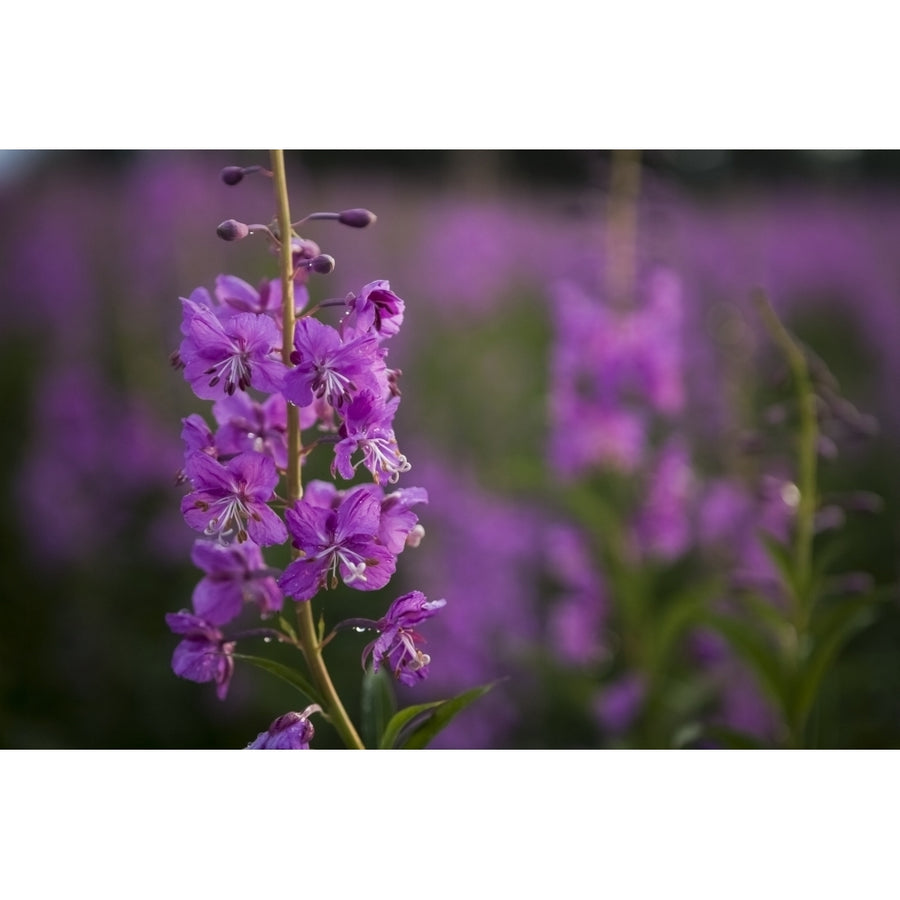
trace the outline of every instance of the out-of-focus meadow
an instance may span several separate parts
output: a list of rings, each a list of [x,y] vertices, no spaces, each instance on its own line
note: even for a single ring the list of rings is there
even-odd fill
[[[704,747],[791,744],[767,656],[726,622],[766,616],[786,603],[767,541],[790,541],[797,512],[796,411],[788,366],[761,322],[753,291],[761,288],[782,320],[807,349],[819,425],[815,563],[824,566],[822,605],[836,623],[850,609],[832,652],[823,655],[802,719],[807,746],[900,747],[900,616],[896,596],[900,492],[895,475],[900,412],[900,159],[894,153],[531,152],[288,153],[293,213],[365,207],[377,212],[378,224],[361,232],[318,221],[304,232],[338,261],[334,274],[310,282],[313,299],[339,297],[381,278],[407,303],[403,330],[392,343],[389,362],[403,371],[396,435],[413,468],[397,485],[426,487],[430,503],[417,510],[426,534],[421,546],[404,553],[385,598],[416,588],[448,605],[422,628],[432,660],[428,679],[402,696],[419,703],[500,678],[498,685],[443,732],[437,746],[472,748]],[[180,297],[228,272],[252,283],[277,273],[261,236],[230,245],[216,238],[216,225],[227,218],[266,223],[273,215],[271,184],[263,177],[227,188],[218,177],[223,165],[267,163],[262,152],[17,153],[0,172],[0,368],[4,427],[0,444],[0,746],[11,748],[240,748],[297,701],[288,686],[239,663],[226,702],[210,686],[178,679],[169,666],[175,644],[163,616],[188,605],[198,575],[189,558],[195,535],[182,521],[175,477],[183,462],[181,419],[206,409],[168,360],[180,339]],[[328,650],[351,715],[359,707],[361,634]],[[329,616],[367,616],[377,607],[367,594],[334,591]],[[324,724],[315,746],[338,746]]]

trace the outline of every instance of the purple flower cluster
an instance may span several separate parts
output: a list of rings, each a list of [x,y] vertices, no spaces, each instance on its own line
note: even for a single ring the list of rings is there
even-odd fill
[[[575,281],[560,282],[555,288],[556,334],[551,365],[551,463],[562,474],[573,479],[600,465],[632,472],[642,463],[647,445],[651,411],[670,418],[682,411],[685,402],[682,372],[681,320],[682,312],[680,285],[674,274],[661,269],[648,278],[645,305],[638,309],[620,310],[609,307]]]
[[[418,545],[424,532],[412,507],[428,501],[426,490],[414,487],[385,492],[411,466],[398,447],[392,424],[399,402],[398,371],[387,367],[385,342],[399,332],[406,305],[382,279],[346,296],[341,319],[335,327],[299,310],[290,354],[282,347],[282,288],[279,281],[264,280],[257,289],[235,276],[219,275],[212,293],[201,287],[182,300],[181,344],[172,359],[199,398],[213,401],[214,427],[199,413],[183,418],[184,461],[178,480],[189,487],[180,506],[186,524],[204,536],[195,543],[191,559],[205,573],[192,595],[193,610],[167,615],[169,629],[183,637],[171,661],[177,675],[198,682],[214,681],[219,698],[225,698],[234,666],[233,653],[238,635],[226,636],[221,630],[253,605],[263,619],[281,610],[285,596],[302,603],[340,583],[359,591],[376,591],[388,584],[404,547]],[[386,664],[397,679],[409,685],[426,677],[430,658],[416,647],[423,638],[413,629],[445,604],[413,591],[397,600],[382,619],[371,622],[380,634],[363,652],[363,664],[371,656],[374,670]],[[371,482],[341,489],[325,481],[310,481],[303,497],[289,504],[278,495],[279,482],[289,467],[288,406],[297,407],[300,431],[311,430],[299,463],[317,447],[332,448],[331,475],[350,481],[361,468],[369,471]],[[307,748],[313,733],[307,713],[281,716],[249,746],[264,749]],[[333,264],[311,241],[293,240],[297,300],[308,303],[305,283],[309,270],[326,272]],[[295,557],[283,572],[267,566],[262,550],[291,541]],[[264,629],[282,640],[296,640],[292,636]]]

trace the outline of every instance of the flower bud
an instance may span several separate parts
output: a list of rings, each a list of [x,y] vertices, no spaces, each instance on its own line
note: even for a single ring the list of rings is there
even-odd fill
[[[338,215],[338,222],[354,228],[363,228],[375,222],[377,218],[374,213],[369,210],[358,208],[341,211]]]
[[[327,254],[320,254],[312,259],[309,264],[309,267],[318,274],[326,275],[332,273],[335,267],[335,261],[333,257]]]
[[[221,223],[216,230],[219,237],[224,240],[229,241],[235,241],[240,240],[248,236],[249,232],[249,227],[245,224],[237,221],[232,218]]]
[[[221,173],[221,178],[224,183],[228,185],[237,185],[243,178],[245,173],[243,167],[233,166],[229,166],[222,169]]]

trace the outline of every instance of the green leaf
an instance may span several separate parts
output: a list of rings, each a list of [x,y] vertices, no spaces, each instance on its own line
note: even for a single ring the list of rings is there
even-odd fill
[[[493,682],[465,692],[454,698],[441,702],[419,723],[414,724],[410,730],[405,734],[399,746],[405,749],[424,749],[436,735],[446,727],[458,713],[492,689],[497,682]]]
[[[234,653],[233,657],[250,663],[289,683],[303,695],[312,702],[324,705],[322,700],[313,686],[302,674],[291,668],[275,661],[264,658],[242,654]]]
[[[706,620],[708,624],[722,635],[734,649],[752,668],[761,684],[779,704],[783,710],[786,706],[786,676],[779,651],[757,632],[753,628],[750,624],[736,619],[720,615],[709,615]]]
[[[725,749],[771,749],[770,745],[765,743],[755,736],[744,732],[722,726],[707,726],[704,730],[704,734],[721,743]]]
[[[794,571],[794,563],[791,557],[791,549],[766,532],[759,529],[757,536],[770,559],[781,574],[783,585],[791,596],[796,596],[796,585]]]
[[[396,699],[390,677],[384,669],[374,672],[369,668],[363,676],[361,700],[361,719],[362,739],[367,747],[378,747],[389,721],[396,711]]]
[[[441,705],[444,701],[439,700],[432,702],[406,707],[395,714],[388,723],[381,738],[378,749],[390,749],[394,747],[396,740],[404,726],[417,717]]]
[[[874,618],[874,605],[881,597],[876,594],[869,593],[855,598],[838,601],[837,607],[816,619],[813,624],[813,647],[799,675],[793,700],[793,713],[800,722],[804,721],[812,706],[822,680],[832,662],[845,643],[856,633],[870,624]]]
[[[291,638],[294,643],[298,643],[296,632],[290,622],[283,616],[279,616],[278,621],[280,629]]]
[[[670,605],[660,613],[654,627],[655,639],[653,645],[653,660],[655,668],[663,669],[670,652],[687,629],[701,622],[704,612],[708,607],[712,598],[716,596],[718,585],[712,586],[708,585],[698,590],[682,591],[674,597]]]

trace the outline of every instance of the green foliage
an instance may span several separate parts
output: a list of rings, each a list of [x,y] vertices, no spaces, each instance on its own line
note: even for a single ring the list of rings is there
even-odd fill
[[[469,690],[451,699],[410,706],[397,713],[388,723],[379,745],[381,749],[423,749],[462,711],[493,688],[497,682],[492,683]]]

